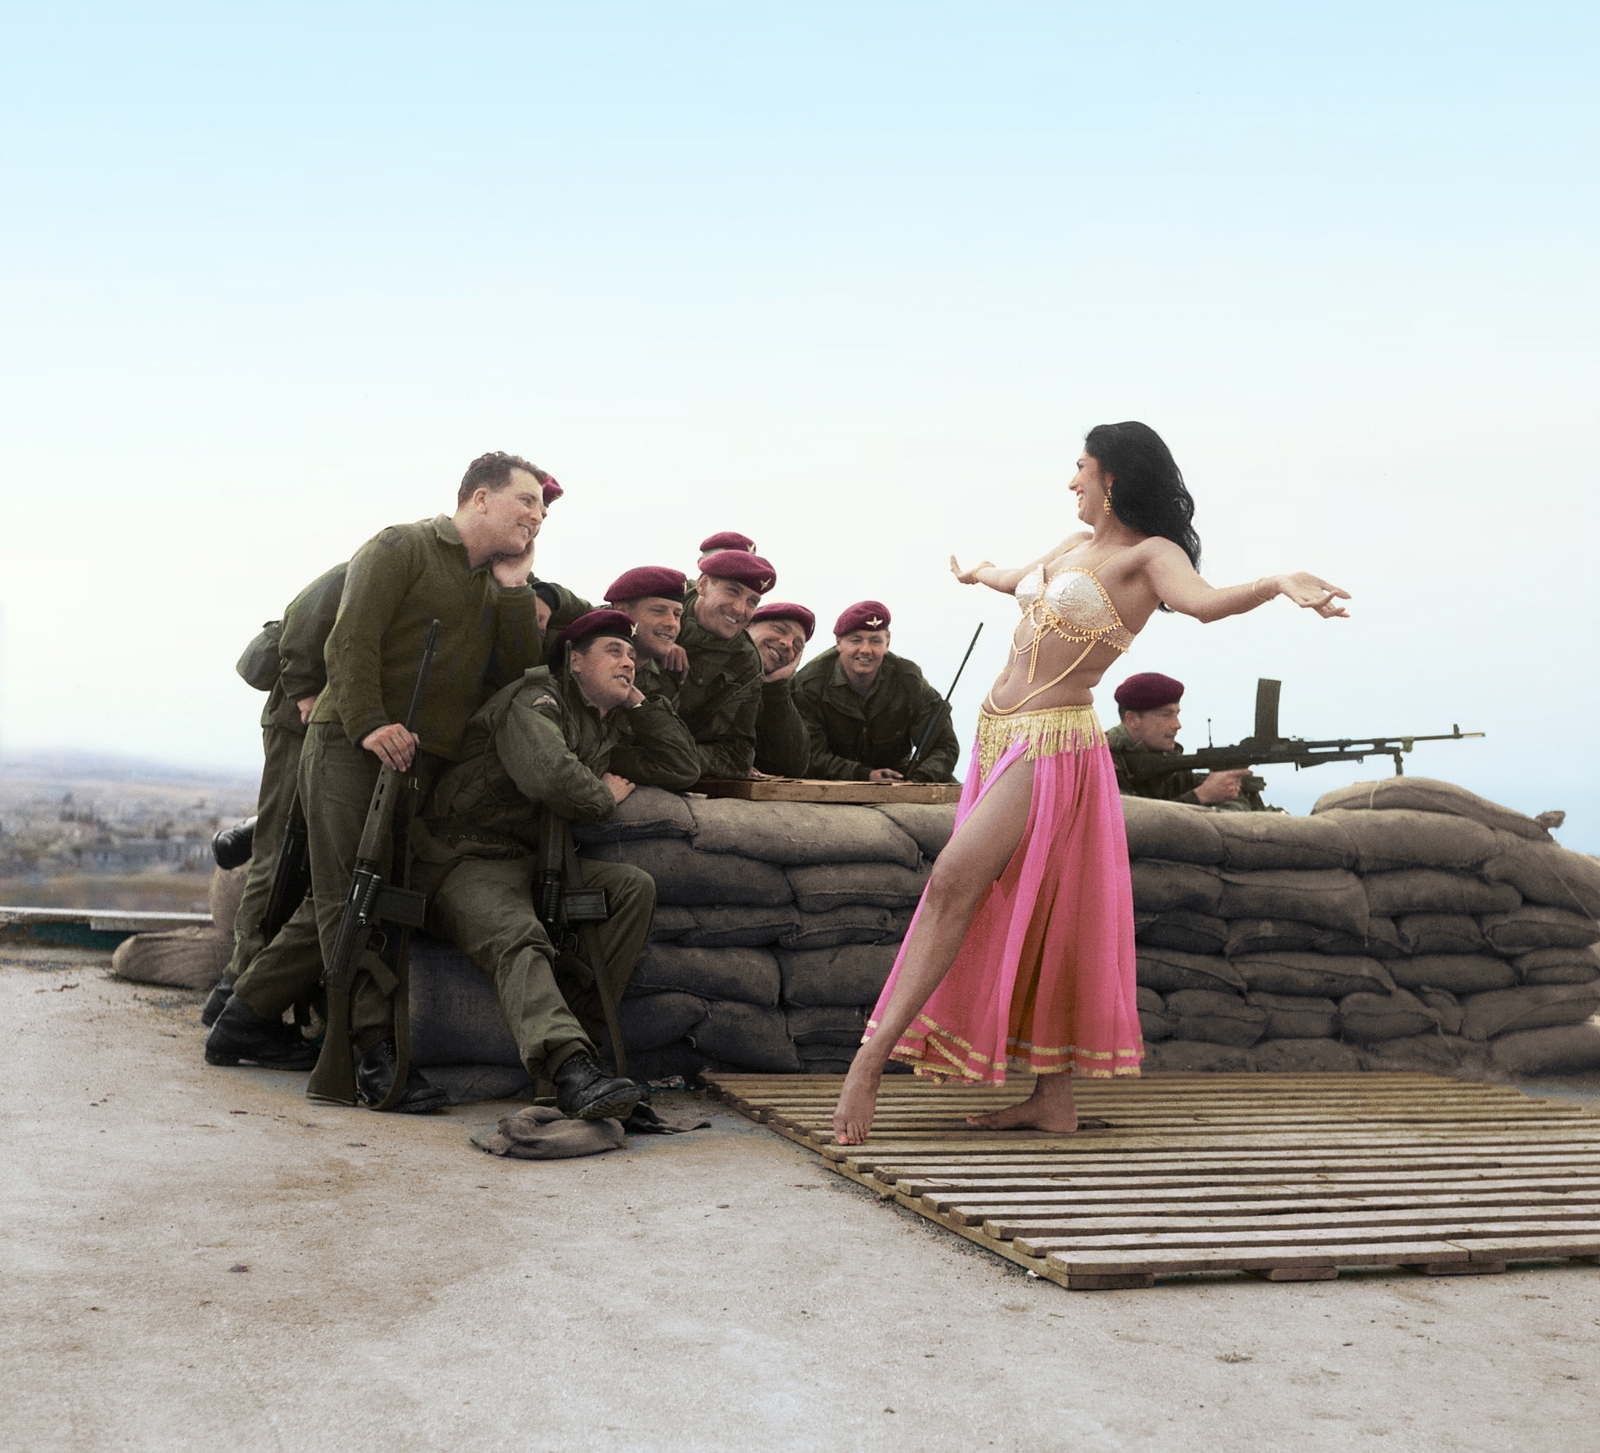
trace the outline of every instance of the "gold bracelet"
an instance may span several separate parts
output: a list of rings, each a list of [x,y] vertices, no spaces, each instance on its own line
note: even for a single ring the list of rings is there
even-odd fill
[[[1261,577],[1252,585],[1252,593],[1258,601],[1264,602],[1271,599],[1277,592],[1275,591],[1270,594],[1264,595],[1260,592],[1260,587],[1263,582],[1270,581],[1271,577]]]

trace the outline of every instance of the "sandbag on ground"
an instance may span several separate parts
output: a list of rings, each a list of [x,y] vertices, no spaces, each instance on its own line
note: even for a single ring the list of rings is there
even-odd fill
[[[794,928],[798,919],[798,910],[792,905],[763,906],[755,905],[738,905],[723,907],[699,907],[692,910],[693,926],[677,935],[677,942],[687,947],[710,947],[762,946],[773,944]]]
[[[1411,810],[1469,819],[1490,829],[1507,831],[1529,840],[1549,842],[1549,833],[1536,820],[1479,796],[1455,784],[1434,779],[1406,776],[1375,782],[1352,783],[1324,794],[1311,809],[1313,816],[1337,809],[1368,811]]]
[[[1515,911],[1520,905],[1521,894],[1508,882],[1488,882],[1468,874],[1429,868],[1409,868],[1367,874],[1363,880],[1371,914],[1389,917],[1408,914],[1431,913],[1479,915]]]
[[[1479,921],[1485,937],[1492,947],[1503,954],[1516,955],[1542,948],[1583,948],[1600,940],[1600,923],[1589,917],[1561,908],[1527,904],[1513,913],[1483,916]]]
[[[1430,987],[1415,990],[1416,997],[1429,1009],[1438,1016],[1440,1028],[1445,1035],[1460,1036],[1465,1011],[1456,996],[1445,990]]]
[[[1198,1040],[1241,1048],[1249,1047],[1261,1037],[1267,1022],[1267,1010],[1248,1003],[1240,995],[1210,990],[1181,990],[1166,996],[1166,1011],[1173,1019],[1171,1039]]]
[[[1467,955],[1428,955],[1388,960],[1386,967],[1397,985],[1413,990],[1425,987],[1444,989],[1458,996],[1509,987],[1517,981],[1516,971],[1506,960],[1483,953]]]
[[[1177,909],[1158,914],[1135,914],[1136,938],[1138,942],[1202,954],[1221,953],[1229,940],[1230,928],[1226,920],[1190,910]]]
[[[1327,819],[1294,817],[1286,813],[1228,813],[1217,813],[1212,820],[1224,846],[1223,867],[1230,870],[1287,869],[1304,870],[1352,868],[1356,861],[1356,849],[1337,822]]]
[[[707,1052],[697,1048],[686,1039],[659,1048],[628,1055],[630,1076],[639,1082],[668,1080],[678,1076],[692,1084],[701,1071],[722,1068]]]
[[[1527,986],[1469,996],[1464,1001],[1463,1037],[1473,1040],[1491,1039],[1506,1033],[1583,1022],[1600,1009],[1600,984]]]
[[[1517,957],[1513,962],[1522,982],[1536,984],[1575,983],[1587,983],[1600,976],[1600,951],[1594,945],[1583,949],[1555,949],[1535,950]]]
[[[786,870],[795,901],[805,912],[820,912],[847,906],[870,905],[897,909],[915,907],[927,879],[927,870],[916,870],[892,863],[856,863],[836,866],[822,865],[793,867]]]
[[[1167,1014],[1162,996],[1148,986],[1140,985],[1137,989],[1137,1010],[1143,1036],[1146,1041],[1153,1042],[1169,1038],[1175,1021],[1173,1016]]]
[[[824,1007],[791,1008],[786,1011],[787,1031],[790,1039],[798,1046],[828,1046],[845,1051],[844,1057],[848,1059],[860,1044],[866,1021],[866,1012],[860,1007]]]
[[[1560,1073],[1579,1073],[1600,1069],[1600,1023],[1586,1022],[1577,1024],[1510,1032],[1494,1039],[1489,1046],[1491,1064],[1502,1072],[1518,1075],[1536,1075]]]
[[[1221,875],[1222,891],[1218,913],[1225,919],[1294,919],[1354,934],[1363,934],[1371,914],[1359,879],[1349,871],[1333,869],[1303,871],[1278,869],[1249,872],[1224,871]]]
[[[1242,993],[1245,987],[1244,975],[1221,955],[1196,955],[1177,950],[1151,946],[1138,948],[1136,968],[1137,983],[1148,987],[1163,995],[1187,989],[1231,990]]]
[[[1437,1032],[1426,1033],[1376,1042],[1365,1051],[1367,1069],[1379,1072],[1427,1073],[1451,1076],[1462,1074],[1481,1076],[1488,1069],[1488,1056],[1483,1045]]]
[[[1216,825],[1216,817],[1204,808],[1178,803],[1124,796],[1122,802],[1130,860],[1156,859],[1200,865],[1215,865],[1223,862],[1224,846]]]
[[[1477,920],[1465,914],[1439,913],[1412,913],[1399,916],[1395,923],[1401,946],[1409,955],[1470,954],[1486,951],[1487,945]]]
[[[763,948],[738,947],[714,949],[685,947],[678,944],[650,944],[641,957],[626,992],[629,998],[670,989],[711,1001],[732,1000],[772,1009],[779,1003],[780,981],[777,962],[772,952]]]
[[[1222,896],[1222,881],[1215,870],[1192,864],[1165,860],[1143,859],[1130,862],[1135,911],[1159,913],[1182,909],[1216,915]]]
[[[1389,993],[1396,987],[1385,965],[1370,957],[1324,955],[1312,953],[1281,952],[1231,959],[1235,970],[1242,975],[1251,991],[1304,997],[1341,999],[1354,992]]]
[[[690,804],[696,827],[694,846],[699,851],[733,855],[781,865],[797,865],[853,862],[890,862],[915,870],[922,856],[918,843],[887,817],[866,807],[821,804],[748,802],[735,799],[697,798]]]
[[[489,1100],[531,1098],[535,1092],[535,1086],[521,1066],[485,1065],[436,1065],[425,1068],[424,1077],[447,1095],[452,1104],[464,1104]]]
[[[655,909],[651,933],[652,941],[674,941],[680,934],[695,927],[696,921],[692,910],[678,906],[658,903]]]
[[[1361,1071],[1364,1067],[1363,1055],[1355,1048],[1332,1039],[1316,1038],[1269,1038],[1260,1043],[1252,1052],[1255,1070],[1264,1073],[1347,1073]]]
[[[891,945],[847,945],[819,950],[779,951],[777,957],[781,975],[783,1001],[790,1006],[821,1007],[841,1005],[874,1005],[893,966],[899,946]]]
[[[847,905],[817,913],[797,912],[794,922],[780,936],[779,943],[783,948],[797,950],[829,948],[847,944],[869,944],[898,943],[904,936],[912,915],[913,909],[893,909],[867,905]]]
[[[1550,843],[1531,842],[1503,833],[1496,838],[1501,849],[1482,866],[1482,874],[1490,883],[1514,890],[1530,902],[1573,910],[1593,918],[1600,917],[1600,860]]]
[[[696,996],[678,992],[666,991],[622,1000],[618,1007],[618,1023],[626,1050],[630,1057],[638,1052],[655,1050],[687,1037],[705,1018],[708,1012],[707,1001]]]
[[[659,838],[688,838],[696,831],[695,820],[682,796],[657,787],[639,786],[619,804],[613,817],[605,823],[573,823],[573,835],[578,844],[585,845]]]
[[[753,1072],[768,1073],[800,1073],[802,1066],[794,1045],[788,1036],[785,1012],[781,1009],[762,1007],[749,1003],[721,1001],[710,1003],[707,1016],[690,1037],[690,1043],[713,1058]]]
[[[1440,1028],[1440,1017],[1414,995],[1402,988],[1388,994],[1360,992],[1343,997],[1338,1003],[1341,1029],[1345,1039],[1364,1045],[1379,1041],[1410,1037]]]
[[[234,869],[214,868],[208,887],[208,908],[212,921],[212,926],[224,934],[231,941],[235,932],[237,916],[250,866],[248,862]]]
[[[1492,830],[1473,820],[1420,811],[1358,811],[1331,808],[1325,815],[1342,827],[1357,851],[1356,869],[1364,874],[1418,867],[1453,870],[1474,869],[1494,854],[1496,843]]]
[[[1225,948],[1228,957],[1235,958],[1262,953],[1295,952],[1311,952],[1322,929],[1315,925],[1288,919],[1236,919],[1229,922],[1229,935]]]
[[[1198,1040],[1169,1039],[1147,1046],[1143,1067],[1148,1072],[1211,1073],[1246,1073],[1255,1069],[1251,1051]]]
[[[782,869],[774,865],[727,855],[697,852],[680,838],[663,838],[624,842],[603,842],[586,847],[584,855],[603,861],[631,863],[652,875],[660,903],[682,906],[779,905],[790,902],[794,896]]]
[[[1262,1034],[1264,1040],[1333,1038],[1337,1036],[1339,1025],[1337,1005],[1333,999],[1250,991],[1245,996],[1246,1002],[1265,1011],[1266,1019]]]
[[[494,1066],[521,1070],[521,1062],[513,1036],[501,1016],[491,981],[467,957],[444,942],[420,933],[413,935],[410,952],[409,1021],[412,1060],[422,1070],[437,1066]]]
[[[916,842],[923,856],[931,860],[937,857],[946,845],[953,831],[956,808],[956,804],[891,803],[874,804],[871,810],[881,813]]]
[[[118,943],[113,953],[111,968],[115,976],[131,981],[197,990],[208,990],[217,983],[232,954],[233,934],[217,928],[196,926],[161,932],[134,934]]]

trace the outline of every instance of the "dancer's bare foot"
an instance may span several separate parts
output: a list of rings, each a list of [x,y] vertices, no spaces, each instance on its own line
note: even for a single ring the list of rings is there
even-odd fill
[[[833,1120],[836,1144],[859,1145],[866,1140],[873,1120],[883,1072],[882,1064],[868,1060],[865,1050],[857,1053],[846,1076]]]
[[[1038,1076],[1032,1095],[1028,1099],[988,1114],[968,1117],[966,1122],[971,1128],[991,1130],[1036,1129],[1061,1134],[1075,1133],[1079,1125],[1070,1077],[1067,1073]]]

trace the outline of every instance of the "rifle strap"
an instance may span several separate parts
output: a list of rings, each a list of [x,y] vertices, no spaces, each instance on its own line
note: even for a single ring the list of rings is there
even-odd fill
[[[619,1076],[627,1077],[627,1063],[615,1005],[610,994],[604,969],[605,962],[597,925],[591,922],[578,924],[578,935],[592,972],[596,994],[600,1001],[611,1044],[616,1071]],[[569,889],[582,889],[584,883],[569,823],[563,822],[562,829],[566,881]]]
[[[397,1070],[390,1091],[376,1108],[381,1111],[390,1110],[404,1093],[410,1072],[409,971],[410,929],[400,927],[393,966],[393,987],[380,985],[391,997]],[[412,833],[418,801],[421,795],[421,781],[414,769],[405,779],[406,790],[402,803],[402,811],[394,848],[394,875],[402,888],[409,888],[412,865]]]

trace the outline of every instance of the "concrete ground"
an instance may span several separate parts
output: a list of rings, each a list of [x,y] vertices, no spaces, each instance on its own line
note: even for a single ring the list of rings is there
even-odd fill
[[[4,1393],[0,1445],[15,1450],[199,1449],[834,1450],[1278,1450],[1282,1449],[1591,1450],[1600,1446],[1600,1268],[1572,1263],[1482,1278],[1438,1279],[1403,1271],[1346,1275],[1331,1284],[1189,1279],[1143,1291],[1070,1294],[822,1171],[813,1155],[714,1106],[711,1129],[581,1161],[522,1163],[481,1154],[466,1137],[511,1107],[483,1105],[417,1120],[309,1104],[299,1076],[205,1067],[196,996],[109,979],[103,955],[12,948],[0,953],[0,999],[13,1036],[3,1123]]]

